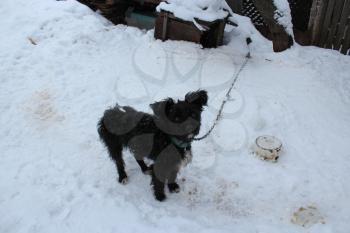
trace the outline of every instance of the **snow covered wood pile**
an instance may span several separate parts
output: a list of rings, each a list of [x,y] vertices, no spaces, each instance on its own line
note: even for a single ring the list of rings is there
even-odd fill
[[[202,44],[206,48],[217,47],[222,45],[225,25],[229,16],[230,9],[224,0],[169,0],[166,2],[161,2],[157,8],[157,11],[160,12],[157,19],[155,29],[155,38],[163,40],[163,41],[168,39],[189,41]]]
[[[97,10],[101,11],[101,14],[113,23],[116,24],[125,24],[125,14],[130,5],[130,2],[126,0],[77,0],[81,3],[88,6],[89,7],[93,10]]]
[[[163,1],[161,0],[105,0],[77,0],[81,3],[88,6],[90,8],[95,11],[98,10],[100,11],[102,15],[115,24],[127,24],[126,18],[126,14],[128,9],[135,10],[133,9],[141,10],[145,9],[147,11],[152,11],[154,12],[157,5]],[[132,26],[137,26],[136,24]]]

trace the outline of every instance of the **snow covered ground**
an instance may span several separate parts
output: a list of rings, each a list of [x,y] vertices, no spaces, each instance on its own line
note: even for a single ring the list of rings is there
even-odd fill
[[[350,147],[350,58],[333,51],[310,47],[295,46],[284,53],[276,54],[271,52],[271,44],[259,36],[246,21],[237,17],[243,26],[227,33],[227,45],[217,49],[204,50],[192,43],[155,41],[151,33],[124,26],[113,26],[100,16],[74,1],[34,0],[2,0],[0,6],[0,233],[36,232],[114,232],[207,232],[276,233],[306,232],[311,233],[348,233],[350,228]],[[225,110],[225,118],[210,138],[193,144],[194,162],[182,171],[180,179],[181,193],[169,195],[164,203],[155,202],[149,185],[150,178],[142,174],[130,154],[126,152],[127,171],[131,182],[124,187],[116,182],[116,171],[97,135],[96,124],[103,111],[116,103],[132,105],[141,110],[151,112],[147,104],[168,96],[181,97],[188,91],[203,88],[209,91],[210,105],[204,113],[202,135],[215,117],[216,109],[233,75],[242,63],[246,49],[244,42],[246,34],[252,34],[252,59],[241,75],[231,101]],[[249,152],[255,137],[266,134],[275,135],[283,141],[284,150],[278,163],[274,164],[259,160]],[[301,207],[315,206],[326,222],[304,228],[291,222],[292,214]]]

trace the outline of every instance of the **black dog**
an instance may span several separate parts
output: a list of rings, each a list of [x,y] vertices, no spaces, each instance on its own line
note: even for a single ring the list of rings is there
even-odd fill
[[[165,200],[164,187],[166,182],[170,192],[179,192],[179,186],[176,182],[176,176],[183,162],[187,159],[186,155],[191,153],[191,144],[194,138],[199,132],[201,124],[201,114],[208,99],[207,92],[203,90],[198,91],[186,94],[185,100],[176,102],[170,98],[150,105],[154,113],[154,115],[136,111],[132,108],[127,106],[123,107],[117,106],[111,109],[105,111],[104,115],[98,125],[98,130],[100,137],[108,149],[110,156],[116,164],[119,176],[119,182],[125,184],[127,180],[122,153],[123,148],[129,148],[144,173],[151,173],[154,192],[156,199],[160,201]],[[144,162],[143,158],[148,158],[154,161],[153,165],[149,168]]]

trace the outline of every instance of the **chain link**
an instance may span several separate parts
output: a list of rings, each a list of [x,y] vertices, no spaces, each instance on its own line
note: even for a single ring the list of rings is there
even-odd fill
[[[194,141],[199,141],[204,139],[208,137],[219,122],[222,116],[223,110],[227,102],[230,98],[231,92],[237,81],[239,77],[239,76],[246,66],[251,57],[250,52],[251,51],[249,51],[246,56],[244,61],[241,66],[239,70],[234,77],[234,79],[224,98],[223,102],[222,102],[215,120],[208,132],[204,135],[198,138],[194,138]],[[249,50],[249,46],[248,44],[248,48]]]

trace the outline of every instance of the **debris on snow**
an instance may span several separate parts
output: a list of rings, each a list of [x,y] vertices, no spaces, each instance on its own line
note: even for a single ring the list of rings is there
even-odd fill
[[[301,207],[294,213],[293,214],[291,221],[293,223],[297,225],[299,225],[303,227],[308,228],[318,223],[324,224],[326,223],[324,218],[319,211],[315,206],[309,206],[305,207]]]

